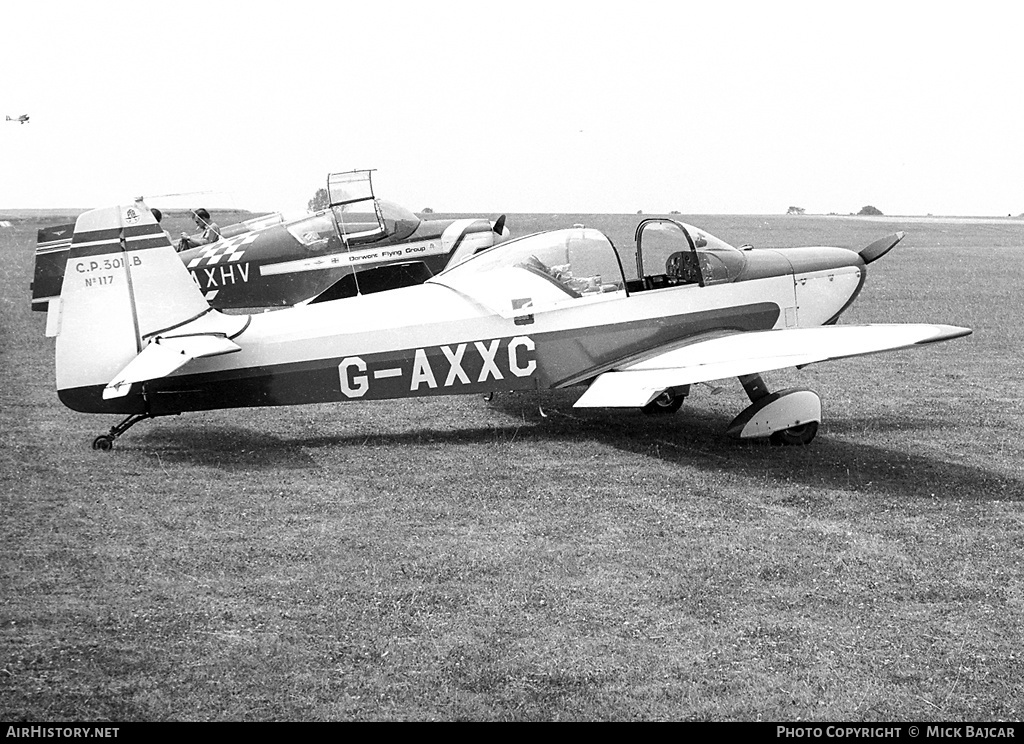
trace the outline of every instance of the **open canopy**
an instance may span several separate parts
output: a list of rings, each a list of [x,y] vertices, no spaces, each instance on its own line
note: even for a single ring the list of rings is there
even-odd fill
[[[635,252],[623,257],[606,235],[596,229],[577,227],[534,234],[499,245],[472,256],[454,256],[447,269],[432,280],[469,295],[495,310],[503,310],[512,301],[529,299],[532,305],[568,302],[598,295],[634,292],[688,284],[703,286],[734,281],[740,274],[747,261],[746,253],[695,227],[670,219],[655,218],[643,221],[637,230]]]

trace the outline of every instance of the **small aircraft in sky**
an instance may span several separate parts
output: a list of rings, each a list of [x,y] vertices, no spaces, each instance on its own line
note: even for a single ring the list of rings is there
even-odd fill
[[[212,309],[144,202],[89,211],[77,219],[59,306],[48,315],[47,334],[56,337],[56,385],[60,401],[75,411],[127,416],[93,441],[93,449],[106,450],[133,425],[148,418],[217,409],[581,387],[576,407],[638,408],[650,413],[675,412],[694,384],[737,376],[751,402],[726,430],[737,438],[768,438],[779,444],[806,444],[814,438],[822,415],[819,396],[799,387],[770,393],[760,374],[765,371],[949,340],[972,333],[968,328],[928,324],[836,325],[838,318],[863,288],[868,266],[902,240],[902,232],[876,241],[858,251],[832,247],[738,249],[695,227],[669,218],[643,218],[635,232],[635,261],[627,262],[603,232],[579,226],[521,237],[460,260],[419,285],[265,313],[228,314]]]
[[[456,219],[422,219],[400,205],[375,197],[370,169],[328,175],[328,207],[290,219],[278,212],[221,228],[219,241],[185,250],[178,254],[208,301],[216,309],[278,308],[376,292],[422,282],[444,268],[456,253],[465,257],[509,238],[504,215],[493,221],[482,218]],[[74,224],[39,229],[32,292],[32,309],[44,310],[60,292]]]
[[[28,123],[30,118],[28,114],[24,114],[17,117],[6,116],[6,121],[11,122],[17,122],[23,124]]]

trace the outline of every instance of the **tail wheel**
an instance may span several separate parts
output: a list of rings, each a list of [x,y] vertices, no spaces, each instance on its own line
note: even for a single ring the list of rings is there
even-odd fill
[[[801,446],[809,444],[815,436],[818,429],[818,421],[809,421],[811,422],[775,432],[770,435],[770,440],[773,445]]]
[[[669,391],[664,391],[652,401],[640,409],[645,415],[665,415],[674,413],[678,411],[685,400],[685,396],[676,394]]]

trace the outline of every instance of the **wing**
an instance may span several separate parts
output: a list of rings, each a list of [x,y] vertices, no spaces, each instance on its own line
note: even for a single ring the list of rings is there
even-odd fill
[[[662,351],[618,369],[600,374],[574,405],[578,407],[643,407],[668,388],[791,367],[798,367],[819,362],[929,344],[969,335],[970,329],[944,325],[920,324],[828,326],[810,328],[731,333]]]

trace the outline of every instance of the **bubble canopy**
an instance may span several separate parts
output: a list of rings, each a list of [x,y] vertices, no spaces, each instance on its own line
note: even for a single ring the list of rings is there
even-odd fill
[[[746,253],[702,230],[671,219],[648,219],[636,229],[636,252],[625,261],[609,238],[598,229],[578,227],[533,234],[497,246],[450,266],[434,280],[478,297],[485,287],[506,297],[515,292],[527,292],[526,274],[542,279],[563,295],[562,300],[617,293],[628,293],[690,284],[702,286],[735,281],[747,263]],[[557,302],[560,295],[554,294],[549,299]],[[535,293],[538,286],[535,281],[530,291]]]

